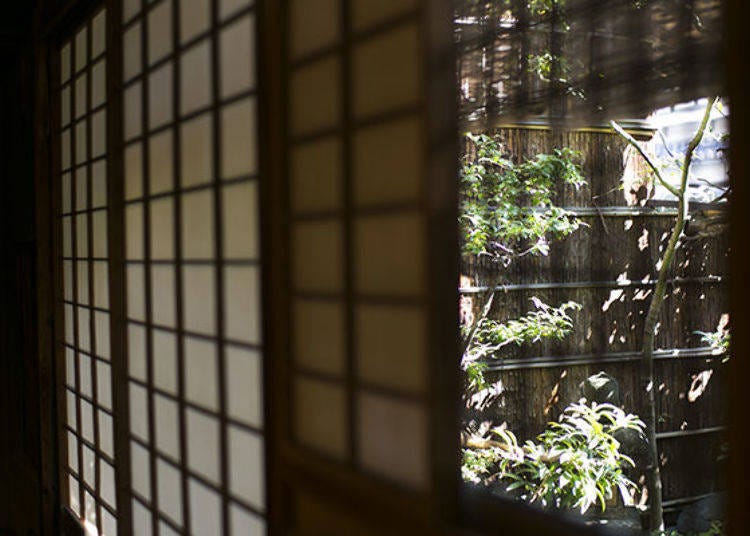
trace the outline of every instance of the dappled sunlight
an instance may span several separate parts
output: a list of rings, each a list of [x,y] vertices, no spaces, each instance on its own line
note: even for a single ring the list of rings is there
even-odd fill
[[[714,372],[712,368],[693,375],[691,385],[687,393],[687,400],[690,402],[695,402],[706,390],[708,388],[709,382]]]
[[[609,294],[609,298],[604,302],[601,308],[602,312],[606,312],[614,302],[619,301],[624,301],[624,290],[620,289],[614,289],[616,290],[611,290]]]

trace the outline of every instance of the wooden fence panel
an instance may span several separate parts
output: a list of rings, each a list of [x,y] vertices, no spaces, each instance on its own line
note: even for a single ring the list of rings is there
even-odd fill
[[[533,309],[532,296],[554,306],[570,300],[580,303],[583,309],[572,314],[575,329],[563,341],[545,341],[519,347],[507,346],[492,362],[486,378],[501,385],[502,395],[480,416],[497,424],[504,422],[523,440],[535,436],[571,402],[581,398],[581,384],[589,375],[603,371],[618,379],[625,410],[645,415],[645,398],[639,378],[639,359],[645,318],[657,274],[656,266],[671,231],[675,208],[629,207],[621,187],[625,142],[606,128],[557,133],[547,129],[511,127],[496,132],[513,158],[531,157],[565,145],[580,152],[587,185],[577,191],[568,185],[559,189],[557,203],[578,213],[585,226],[566,239],[552,243],[548,257],[523,257],[504,269],[503,290],[496,294],[490,317],[499,321],[514,319]],[[687,241],[678,251],[670,277],[668,294],[661,311],[656,341],[659,432],[664,473],[665,499],[669,505],[722,488],[718,459],[721,454],[726,409],[725,390],[726,364],[712,354],[696,331],[713,332],[729,305],[726,289],[728,244],[726,235]],[[463,259],[462,295],[472,301],[476,315],[482,290],[494,278],[498,268],[485,261]]]

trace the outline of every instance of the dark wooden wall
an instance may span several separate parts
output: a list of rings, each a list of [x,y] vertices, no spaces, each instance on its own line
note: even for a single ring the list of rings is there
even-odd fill
[[[34,304],[34,275],[33,105],[34,93],[31,54],[31,11],[35,2],[4,2],[0,26],[0,59],[2,66],[0,73],[0,534],[38,534],[40,530],[41,489],[39,475],[40,452],[39,447],[39,384],[35,345]]]
[[[489,379],[502,382],[503,393],[500,401],[484,413],[497,424],[504,422],[522,439],[533,438],[571,402],[581,398],[581,381],[602,370],[619,381],[624,409],[645,416],[645,393],[639,381],[639,358],[645,317],[653,287],[657,274],[656,266],[674,221],[674,209],[662,214],[649,207],[629,207],[620,187],[625,143],[613,133],[600,130],[553,133],[544,129],[506,128],[497,131],[511,155],[530,157],[564,145],[581,152],[587,185],[578,191],[568,186],[559,189],[557,203],[580,213],[585,226],[563,241],[552,242],[549,257],[524,258],[511,264],[502,280],[507,290],[497,293],[490,316],[501,321],[521,316],[534,308],[530,299],[533,295],[554,306],[572,299],[583,306],[581,311],[573,313],[574,329],[565,340],[505,348],[500,359],[493,362]],[[670,504],[720,489],[721,469],[717,464],[723,443],[722,432],[726,413],[725,365],[711,354],[695,331],[714,332],[722,314],[729,312],[726,284],[728,236],[687,242],[677,255],[656,341],[657,361],[660,448],[663,456],[665,500]],[[471,278],[474,287],[486,286],[493,275],[492,266],[465,260],[462,273]],[[696,375],[707,370],[714,371],[704,392],[692,403],[686,396]]]

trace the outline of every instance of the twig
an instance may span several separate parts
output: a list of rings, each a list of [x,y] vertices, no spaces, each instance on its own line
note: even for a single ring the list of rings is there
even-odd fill
[[[660,184],[676,197],[680,196],[678,189],[669,184],[662,176],[660,171],[652,160],[638,142],[619,125],[615,121],[611,121],[610,123],[613,129],[638,151],[653,171]]]

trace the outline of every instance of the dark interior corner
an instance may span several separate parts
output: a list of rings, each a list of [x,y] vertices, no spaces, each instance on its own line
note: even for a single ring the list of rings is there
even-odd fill
[[[36,534],[40,532],[40,510],[41,506],[39,428],[39,377],[35,357],[34,314],[34,214],[33,101],[34,97],[31,31],[33,2],[10,2],[3,5],[3,15],[0,19],[0,61],[3,67],[0,83],[2,106],[0,113],[0,368],[0,405],[3,409],[0,415],[0,492],[0,534]]]

